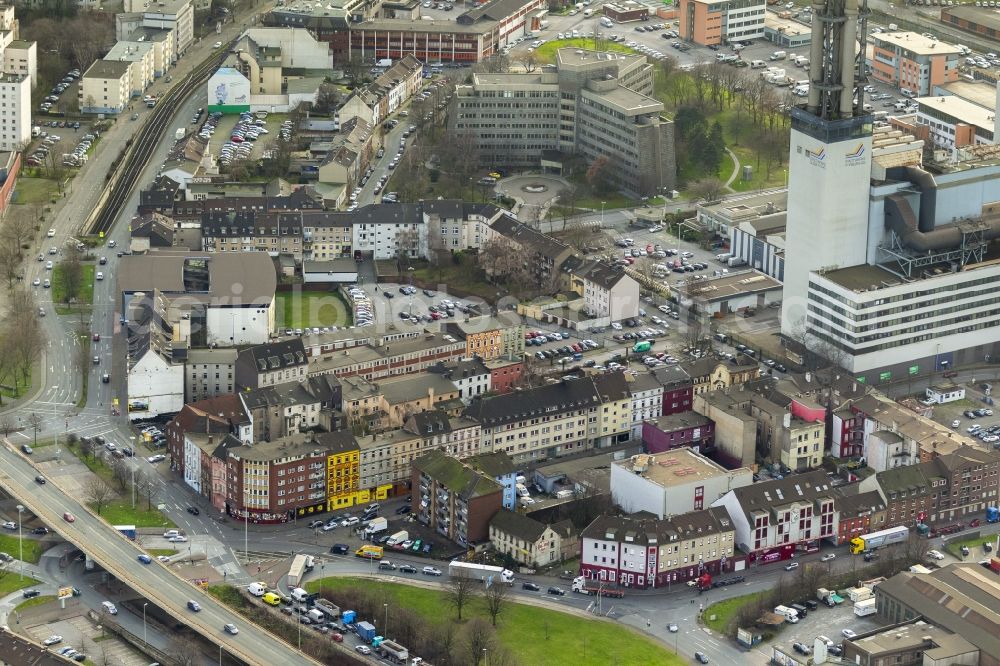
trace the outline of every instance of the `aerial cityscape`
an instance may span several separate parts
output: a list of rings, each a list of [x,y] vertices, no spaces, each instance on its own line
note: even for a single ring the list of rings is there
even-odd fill
[[[327,0],[1,1],[0,6],[0,265],[0,662],[14,666],[273,666],[277,664],[401,664],[406,666],[681,665],[993,666],[1000,663],[1000,419],[991,397],[1000,369],[1000,149],[994,133],[1000,98],[1000,3],[981,0]]]

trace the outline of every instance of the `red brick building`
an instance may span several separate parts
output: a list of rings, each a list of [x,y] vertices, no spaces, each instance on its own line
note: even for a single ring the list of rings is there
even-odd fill
[[[692,410],[693,396],[693,381],[684,369],[676,365],[656,369],[653,374],[664,388],[662,403],[662,415],[669,415]]]
[[[411,462],[412,512],[418,521],[460,545],[465,546],[489,540],[489,523],[503,507],[503,488],[497,481],[485,474],[479,472],[440,451],[433,451]]]
[[[486,366],[490,369],[491,373],[491,382],[490,380],[491,391],[498,394],[504,394],[510,392],[520,381],[523,375],[524,367],[523,361],[519,360],[507,360],[499,358],[486,362]]]
[[[882,529],[886,518],[885,503],[877,491],[858,492],[857,486],[852,486],[845,488],[841,488],[835,499],[840,512],[837,530],[837,546],[849,543],[852,538]]]

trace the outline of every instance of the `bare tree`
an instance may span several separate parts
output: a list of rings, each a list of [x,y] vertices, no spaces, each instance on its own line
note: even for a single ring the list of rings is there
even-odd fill
[[[474,666],[485,660],[485,654],[495,646],[495,629],[482,618],[477,617],[471,619],[465,627],[465,645],[469,659],[468,663]]]
[[[33,430],[33,441],[35,446],[37,446],[37,435],[44,421],[42,416],[33,412],[27,418],[28,425]]]
[[[3,417],[0,421],[0,434],[1,432],[6,439],[11,433],[16,431],[16,427],[9,417]]]
[[[494,282],[505,282],[510,280],[518,273],[524,270],[524,259],[520,246],[508,238],[498,236],[483,243],[479,252],[479,265],[486,273],[489,279]]]
[[[509,591],[509,586],[501,582],[494,579],[492,584],[484,588],[482,594],[485,606],[493,627],[496,627],[498,618],[505,609]]]
[[[136,476],[136,490],[145,500],[147,504],[147,511],[152,510],[152,503],[159,491],[160,487],[159,482],[152,476],[146,472],[140,471]]]
[[[168,645],[167,652],[173,657],[174,661],[177,666],[195,666],[202,663],[205,658],[199,649],[197,643],[175,634],[171,639]]]
[[[95,476],[87,481],[84,488],[86,500],[94,505],[96,512],[100,515],[109,502],[113,500],[115,496],[115,491],[103,478]]]
[[[62,286],[64,302],[68,304],[74,302],[80,294],[81,289],[83,285],[83,273],[82,258],[80,252],[74,247],[69,247],[66,252],[66,256],[60,264],[60,278]]]
[[[462,612],[471,600],[475,592],[476,588],[480,583],[476,580],[464,574],[460,575],[454,575],[449,578],[445,592],[448,604],[455,609],[458,621],[462,621]]]
[[[121,492],[123,492],[128,488],[132,478],[132,473],[130,467],[126,464],[124,460],[112,459],[110,466],[112,477]]]
[[[19,248],[11,238],[5,238],[0,241],[0,276],[7,281],[8,289],[13,289],[15,282],[21,273],[22,263],[22,256]]]
[[[497,53],[482,61],[473,67],[485,73],[505,73],[510,71],[511,63],[511,59],[507,54]]]
[[[718,178],[712,177],[706,177],[696,181],[689,186],[689,190],[695,199],[701,199],[707,202],[718,201],[724,189],[724,185]]]
[[[526,52],[518,58],[518,62],[524,69],[526,73],[533,73],[539,65],[537,55],[533,52]]]

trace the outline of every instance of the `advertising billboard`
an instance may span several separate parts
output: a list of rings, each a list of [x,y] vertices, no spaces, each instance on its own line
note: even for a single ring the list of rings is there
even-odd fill
[[[250,110],[250,81],[234,68],[222,67],[209,78],[207,85],[208,112],[239,113]]]

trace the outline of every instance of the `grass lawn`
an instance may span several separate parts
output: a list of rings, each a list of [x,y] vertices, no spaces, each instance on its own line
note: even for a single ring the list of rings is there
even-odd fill
[[[707,626],[714,631],[721,633],[725,633],[728,625],[736,613],[746,604],[753,601],[760,596],[760,592],[724,600],[710,605],[703,611],[703,618]],[[714,614],[715,619],[712,618]]]
[[[657,664],[667,666],[686,663],[655,642],[618,624],[600,621],[525,604],[509,603],[500,618],[497,634],[499,639],[513,654],[520,664],[572,664],[576,666],[617,664]],[[441,592],[399,584],[375,583],[369,580],[352,578],[326,578],[307,583],[306,588],[311,592],[322,588],[333,591],[332,599],[336,603],[336,590],[350,587],[382,585],[398,604],[432,621],[450,621],[454,616]],[[462,615],[466,617],[477,615],[488,619],[481,601],[475,600]]]
[[[28,538],[23,538],[23,558],[25,562],[36,563],[40,560],[42,549],[38,541]],[[5,552],[16,558],[19,556],[19,546],[17,534],[15,531],[13,536],[6,533],[0,535],[0,552]],[[22,527],[22,532],[26,531]]]
[[[177,553],[174,549],[164,548],[153,548],[149,549],[145,549],[148,554],[154,557],[162,555],[167,556],[171,556]]]
[[[612,192],[604,196],[581,197],[575,202],[576,208],[591,209],[595,211],[600,211],[602,202],[604,202],[604,211],[615,209],[632,207],[637,205],[637,201],[630,199],[619,193]]]
[[[53,595],[43,595],[25,600],[20,603],[15,607],[15,611],[22,612],[30,608],[43,605],[52,602],[57,601],[57,597]]]
[[[73,312],[75,307],[81,305],[90,305],[93,299],[95,268],[94,264],[83,264],[82,269],[83,275],[79,293],[76,298],[76,306],[68,307],[64,305],[65,297],[65,291],[62,279],[62,263],[56,263],[53,269],[52,276],[52,293],[53,301],[56,305],[57,314],[68,314]]]
[[[984,542],[988,541],[995,547],[997,543],[996,535],[986,536],[982,536],[951,541],[947,543],[944,549],[952,555],[960,560],[976,561],[984,555],[989,556],[995,556],[996,550],[991,553],[985,553],[982,547]],[[961,553],[962,546],[967,546],[970,550],[970,555],[966,559]]]
[[[573,39],[556,40],[549,41],[537,48],[534,52],[538,61],[545,63],[551,63],[555,62],[556,50],[560,48],[571,47],[576,48],[593,50],[595,47],[595,40],[588,38],[575,38]],[[604,46],[603,51],[628,52],[633,52],[632,48],[607,40],[603,40]]]
[[[292,291],[276,293],[276,311],[282,328],[324,327],[335,326],[349,326],[351,322],[349,312],[339,296],[331,292]]]
[[[0,579],[0,597],[5,596],[13,592],[38,584],[40,582],[26,575],[22,579],[15,570],[11,570],[7,575]]]
[[[479,271],[473,264],[474,259],[468,257],[467,262],[459,265],[444,263],[439,267],[427,266],[416,269],[413,274],[416,279],[436,286],[432,287],[437,290],[436,285],[440,284],[457,286],[473,295],[478,296],[489,302],[495,301],[498,288],[483,281]]]
[[[26,204],[43,203],[49,201],[50,197],[58,192],[58,188],[56,182],[52,180],[43,178],[19,177],[16,184],[14,195],[13,203],[20,204]]]
[[[131,505],[131,498],[129,497],[110,503],[102,508],[101,517],[113,525],[134,525],[138,527],[176,527],[175,523],[168,519],[155,507],[147,511],[144,497],[137,497],[135,510]],[[90,509],[96,510],[96,506],[90,505]],[[169,550],[171,554],[176,551]]]

